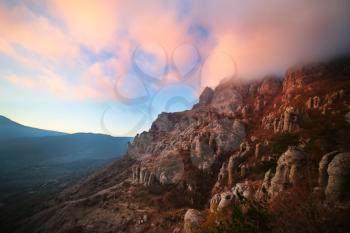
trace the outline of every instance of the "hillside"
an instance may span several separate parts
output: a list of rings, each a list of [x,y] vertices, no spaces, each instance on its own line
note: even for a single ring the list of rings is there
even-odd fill
[[[226,232],[348,232],[350,228],[348,221],[350,202],[349,190],[350,166],[350,59],[339,59],[328,62],[295,67],[288,70],[283,78],[269,76],[255,82],[245,83],[231,80],[221,84],[214,90],[206,88],[201,95],[199,103],[186,112],[160,114],[149,131],[138,134],[129,146],[126,157],[95,173],[77,184],[66,189],[45,208],[23,222],[17,232],[159,232],[163,233]]]
[[[0,128],[7,130],[9,137],[0,141],[0,181],[1,185],[0,190],[0,223],[2,232],[11,232],[15,222],[31,214],[38,208],[55,195],[55,194],[82,177],[88,175],[112,161],[118,159],[126,153],[128,143],[133,139],[129,137],[114,137],[107,135],[87,133],[66,134],[58,132],[48,131],[24,126],[3,117],[1,119]],[[7,133],[2,135],[6,137]]]

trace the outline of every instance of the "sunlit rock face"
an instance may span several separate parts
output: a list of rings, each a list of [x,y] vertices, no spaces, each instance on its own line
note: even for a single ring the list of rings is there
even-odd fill
[[[303,178],[303,169],[306,164],[306,155],[303,151],[298,148],[294,147],[290,147],[284,154],[282,154],[278,160],[277,165],[276,172],[271,181],[271,185],[269,188],[269,193],[272,197],[296,184]]]
[[[217,112],[222,113],[230,114],[234,113],[237,108],[242,104],[242,97],[238,91],[232,88],[229,87],[231,86],[225,87],[226,86],[220,87],[220,86],[215,90],[214,95],[211,101],[211,105],[215,108]]]
[[[223,85],[213,90],[209,88],[205,88],[200,98],[200,102],[192,110],[176,113],[161,113],[152,125],[149,131],[136,136],[133,142],[129,145],[128,156],[132,158],[140,161],[141,166],[154,175],[160,184],[175,183],[180,181],[184,171],[184,157],[183,151],[188,152],[191,164],[195,167],[201,170],[208,170],[216,160],[222,156],[237,150],[245,138],[246,134],[245,126],[244,122],[233,117],[236,109],[241,105],[242,98],[238,91],[231,85]]]

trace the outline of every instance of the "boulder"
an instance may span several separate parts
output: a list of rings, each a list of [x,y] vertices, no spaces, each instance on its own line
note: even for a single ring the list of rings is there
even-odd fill
[[[217,207],[217,211],[223,211],[230,207],[233,203],[233,198],[234,196],[232,192],[228,191],[221,193],[220,196],[220,201]]]
[[[338,153],[329,164],[327,169],[328,177],[329,175],[327,186],[325,190],[326,199],[330,201],[341,202],[350,202],[350,153]]]
[[[203,214],[199,211],[195,209],[190,209],[185,213],[184,220],[184,233],[194,233],[198,231],[201,225],[204,221],[205,219]]]
[[[297,183],[303,176],[303,169],[305,165],[306,161],[306,154],[297,147],[289,147],[287,151],[279,157],[277,164],[276,172],[274,176],[271,181],[271,185],[269,189],[269,193],[271,197],[277,196],[280,192],[285,190]]]
[[[334,151],[324,155],[319,163],[319,188],[320,186],[321,190],[325,190],[328,184],[328,180],[329,176],[327,171],[329,163],[333,160],[333,158],[340,152],[338,151]]]

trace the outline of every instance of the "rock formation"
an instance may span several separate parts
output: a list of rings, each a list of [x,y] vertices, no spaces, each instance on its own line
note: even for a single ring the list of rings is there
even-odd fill
[[[341,153],[338,151],[334,151],[323,156],[319,164],[319,187],[321,191],[324,194],[327,201],[339,203],[350,203],[349,185],[350,179],[350,153]]]
[[[204,217],[202,213],[200,211],[193,209],[188,209],[184,217],[184,233],[196,233],[199,228],[204,221]]]
[[[277,164],[276,172],[271,181],[271,185],[268,191],[271,197],[275,197],[278,193],[285,190],[300,181],[303,176],[303,168],[306,164],[306,154],[302,151],[296,147],[289,147],[287,151],[279,157]]]

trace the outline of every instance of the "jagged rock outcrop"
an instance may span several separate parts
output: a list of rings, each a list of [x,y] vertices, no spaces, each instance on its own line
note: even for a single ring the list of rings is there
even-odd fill
[[[313,97],[309,97],[309,98],[306,103],[306,107],[309,109],[319,109],[321,106],[321,98],[319,96],[315,96]]]
[[[234,197],[233,193],[231,191],[227,191],[220,194],[220,201],[217,207],[217,211],[221,212],[230,207],[230,205],[232,205]]]
[[[339,203],[350,203],[350,167],[350,153],[341,153],[338,151],[334,151],[323,156],[319,164],[319,188],[322,193],[325,197],[327,201]]]
[[[320,188],[324,191],[326,188],[328,184],[328,180],[329,176],[327,171],[329,163],[333,160],[333,158],[340,152],[338,151],[334,151],[324,155],[319,163],[319,180],[318,180]]]
[[[271,186],[271,181],[274,175],[270,168],[265,174],[264,177],[262,184],[260,188],[256,193],[256,197],[257,199],[261,199],[265,197],[268,193],[269,189]]]
[[[349,187],[350,181],[350,153],[340,153],[335,156],[328,166],[327,170],[328,176],[329,174],[328,183],[325,192],[327,199],[331,201],[336,201],[341,202],[346,201],[350,201],[350,185]]]
[[[132,182],[136,184],[141,184],[145,186],[146,187],[152,187],[158,184],[158,181],[154,173],[155,172],[151,172],[145,168],[144,168],[139,165],[136,165],[132,167]]]
[[[246,168],[243,164],[242,166],[241,163],[247,159],[250,155],[254,153],[253,150],[252,146],[246,141],[240,144],[240,150],[229,157],[228,161],[223,163],[220,169],[220,171],[218,175],[216,184],[214,186],[213,191],[214,193],[225,188],[232,188],[235,183],[237,180],[237,178],[241,178],[245,176]]]
[[[211,101],[211,106],[212,106],[220,113],[233,114],[236,110],[242,103],[242,97],[241,95],[238,91],[233,88],[231,88],[223,86],[221,87],[219,86],[215,92],[213,97]]]
[[[184,217],[184,233],[196,233],[205,219],[203,213],[200,212],[200,211],[193,209],[188,209]]]
[[[282,83],[279,79],[278,77],[268,77],[264,79],[263,80],[258,90],[258,93],[261,95],[265,95],[272,96],[277,94],[282,88]]]
[[[214,90],[209,87],[206,87],[201,94],[199,98],[199,103],[197,104],[202,105],[209,105],[211,102],[214,95]]]
[[[289,147],[287,151],[281,155],[277,162],[277,166],[275,174],[271,180],[271,184],[268,191],[270,196],[273,197],[277,196],[280,192],[285,190],[296,184],[303,176],[303,169],[306,164],[306,154],[297,147]]]
[[[252,198],[253,194],[252,188],[248,182],[243,182],[245,183],[237,183],[230,189],[226,191],[219,193],[214,194],[210,200],[210,211],[213,212],[222,212],[226,210],[226,209],[230,209],[235,203],[235,200],[239,199],[239,195],[240,195],[246,198]]]

